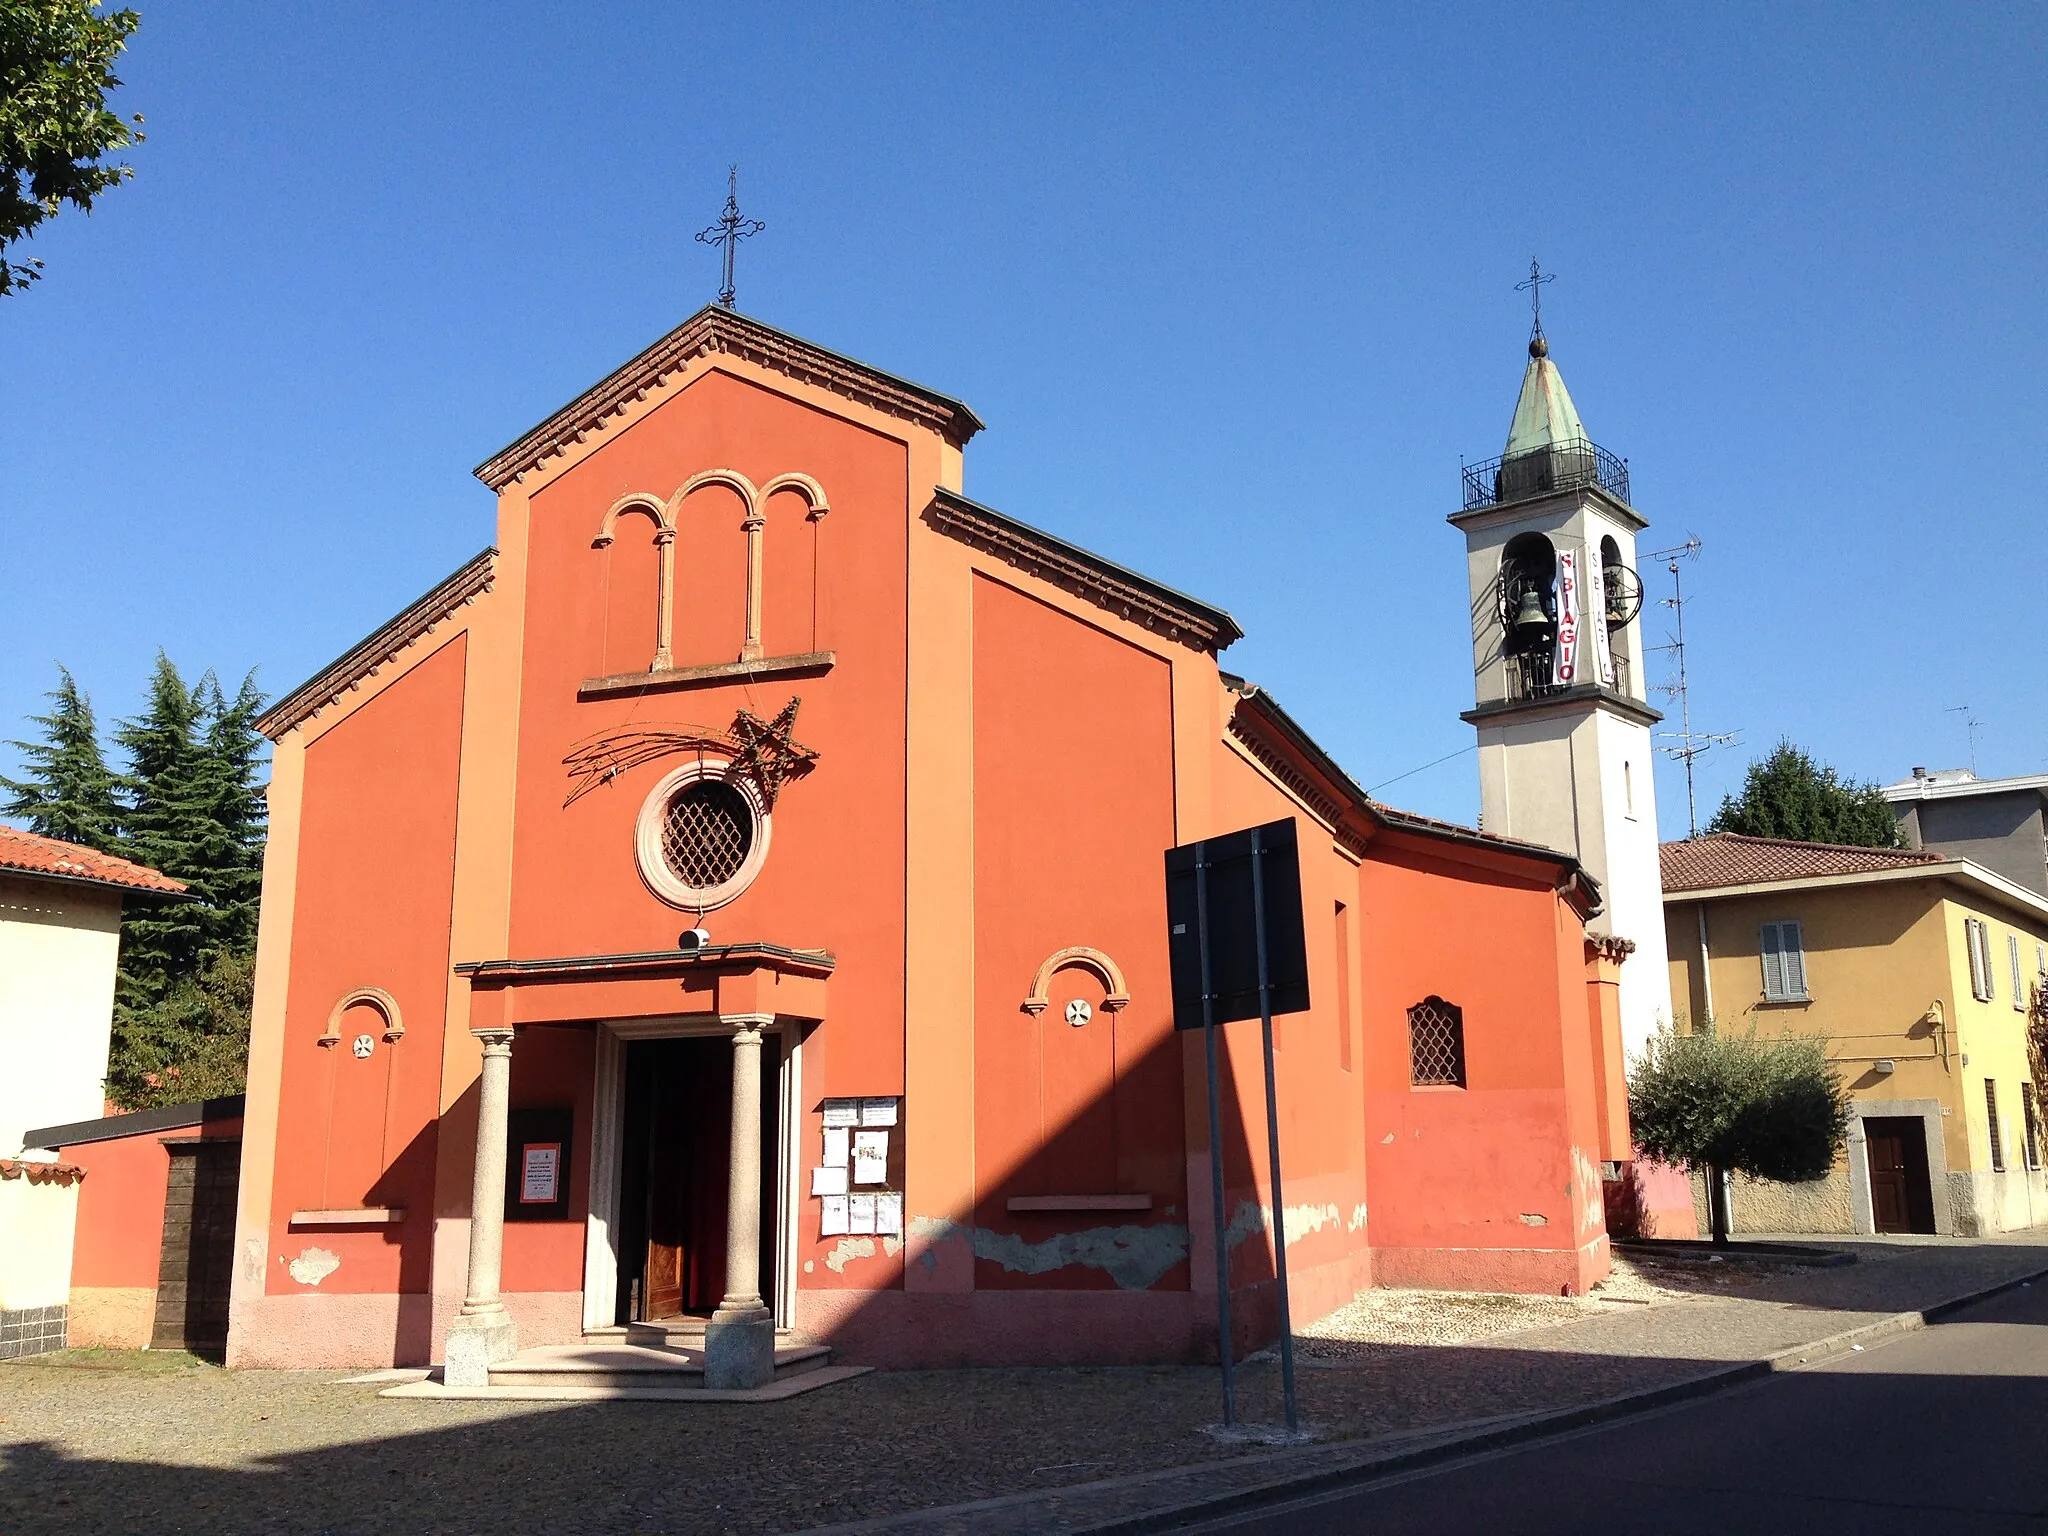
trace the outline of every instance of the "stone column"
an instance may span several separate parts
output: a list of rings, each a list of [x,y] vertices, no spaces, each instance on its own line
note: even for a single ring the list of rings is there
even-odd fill
[[[748,580],[745,609],[745,635],[740,660],[757,660],[763,656],[762,629],[763,585],[763,545],[765,518],[759,511],[752,511],[743,524],[746,540]]]
[[[513,1031],[509,1028],[481,1028],[473,1031],[483,1047],[470,1225],[469,1267],[465,1299],[448,1335],[444,1381],[450,1387],[488,1386],[490,1365],[516,1352],[516,1329],[504,1307],[500,1293],[502,1265],[510,1064]]]
[[[664,671],[672,667],[672,642],[674,599],[674,577],[676,529],[662,526],[655,532],[654,541],[659,550],[658,561],[657,648],[649,670]]]
[[[746,1388],[772,1381],[774,1368],[774,1328],[772,1314],[759,1292],[761,1106],[760,1101],[762,1026],[772,1021],[758,1016],[728,1020],[740,1025],[733,1039],[733,1079],[729,1173],[726,1294],[705,1329],[705,1386],[714,1389]]]

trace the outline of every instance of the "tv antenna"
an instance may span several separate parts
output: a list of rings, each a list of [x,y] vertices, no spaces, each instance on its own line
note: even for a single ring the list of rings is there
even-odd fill
[[[1718,747],[1735,744],[1739,734],[1694,732],[1690,722],[1688,673],[1683,622],[1685,599],[1682,588],[1681,562],[1698,559],[1702,546],[1697,536],[1689,534],[1684,544],[1649,553],[1649,560],[1665,562],[1673,580],[1673,595],[1660,603],[1673,611],[1675,627],[1666,644],[1645,649],[1668,654],[1673,658],[1673,681],[1656,685],[1654,690],[1676,700],[1681,723],[1678,731],[1661,733],[1672,743],[1657,749],[1684,764],[1687,795],[1689,838],[1698,836],[1694,763],[1701,756]]]
[[[1969,703],[1944,709],[1944,713],[1958,713],[1962,715],[1967,737],[1969,769],[1973,777],[1977,774],[1977,734],[1984,723],[1975,716]]]

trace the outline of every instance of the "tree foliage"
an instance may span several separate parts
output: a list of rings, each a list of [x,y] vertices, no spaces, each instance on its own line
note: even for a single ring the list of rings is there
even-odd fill
[[[1892,848],[1902,846],[1895,815],[1875,784],[1842,779],[1833,768],[1818,763],[1786,739],[1765,758],[1749,765],[1740,796],[1725,797],[1708,831],[1827,843]]]
[[[40,277],[40,260],[13,261],[5,253],[68,203],[88,213],[99,194],[132,176],[132,168],[105,158],[143,139],[140,114],[125,120],[107,106],[107,95],[122,84],[112,69],[140,20],[133,10],[102,11],[95,0],[0,0],[0,296],[18,289]]]
[[[1667,1027],[1653,1038],[1629,1075],[1629,1105],[1634,1142],[1651,1158],[1707,1174],[1711,1190],[1724,1170],[1777,1181],[1806,1182],[1827,1176],[1844,1144],[1850,1110],[1847,1090],[1817,1037],[1792,1035],[1766,1040],[1754,1033],[1727,1037],[1707,1031],[1680,1034]],[[1725,1212],[1715,1201],[1715,1240],[1726,1240]]]
[[[30,832],[111,853],[119,841],[119,812],[115,797],[115,782],[104,758],[89,698],[78,688],[69,670],[59,667],[59,686],[46,696],[53,702],[50,714],[31,717],[31,723],[42,728],[44,740],[10,742],[29,765],[22,780],[0,777],[0,788],[10,795],[0,814],[26,819]]]
[[[130,900],[124,912],[107,1091],[124,1108],[143,1108],[239,1091],[246,1054],[265,825],[262,791],[263,741],[254,724],[264,702],[250,675],[229,698],[211,672],[189,686],[166,656],[158,654],[141,712],[119,724],[113,739],[127,757],[123,772],[110,772],[101,753],[90,705],[63,671],[39,742],[17,743],[29,766],[22,780],[0,780],[12,795],[5,813],[28,817],[33,830],[116,853],[184,881],[193,899],[185,901]]]

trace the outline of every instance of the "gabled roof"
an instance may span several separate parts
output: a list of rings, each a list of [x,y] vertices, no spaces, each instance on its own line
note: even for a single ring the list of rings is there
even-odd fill
[[[1009,563],[1082,596],[1117,615],[1206,651],[1220,651],[1244,635],[1230,614],[941,486],[924,515],[934,527],[1005,558]]]
[[[274,741],[376,671],[422,635],[466,603],[492,588],[496,548],[486,548],[410,605],[270,707],[256,722],[259,731]]]
[[[77,844],[0,826],[0,874],[18,874],[169,896],[183,895],[188,890],[184,883],[145,866]]]
[[[1944,855],[1931,852],[1805,842],[1721,833],[1659,845],[1664,892],[1670,893],[1793,880],[1805,880],[1894,870],[1950,862]]]
[[[597,428],[693,359],[715,351],[730,354],[834,391],[860,403],[937,431],[957,448],[985,425],[966,404],[716,304],[700,311],[477,467],[475,475],[495,491]]]
[[[1516,859],[1536,861],[1552,867],[1556,888],[1570,897],[1585,918],[1600,912],[1602,899],[1598,884],[1573,855],[1547,846],[1500,836],[1395,808],[1372,799],[1265,689],[1224,673],[1223,683],[1239,696],[1227,725],[1230,733],[1300,799],[1335,828],[1345,844],[1360,853],[1376,831],[1382,829]]]

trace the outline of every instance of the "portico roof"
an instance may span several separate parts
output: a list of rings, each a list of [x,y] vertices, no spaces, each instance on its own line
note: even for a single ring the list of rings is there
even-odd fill
[[[837,963],[830,951],[797,949],[765,942],[740,942],[694,949],[461,962],[453,970],[469,979],[472,990],[472,1028],[537,1023],[569,1023],[685,1015],[823,1020],[827,982]]]

